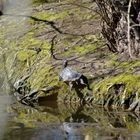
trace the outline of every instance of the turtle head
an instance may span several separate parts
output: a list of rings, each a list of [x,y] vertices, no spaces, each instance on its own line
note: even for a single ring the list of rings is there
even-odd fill
[[[63,63],[62,67],[65,68],[66,68],[68,64],[68,60],[64,60]]]

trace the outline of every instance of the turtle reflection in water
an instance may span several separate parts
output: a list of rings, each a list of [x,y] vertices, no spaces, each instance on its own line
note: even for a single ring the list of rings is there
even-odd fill
[[[80,91],[80,89],[84,89],[86,86],[88,90],[91,90],[89,86],[88,80],[87,77],[80,73],[74,70],[70,67],[68,67],[68,61],[66,60],[64,60],[62,68],[62,70],[59,75],[59,79],[60,81],[64,81],[65,83],[69,85],[70,89],[70,90],[75,89],[75,90],[80,98],[83,98],[83,96]]]

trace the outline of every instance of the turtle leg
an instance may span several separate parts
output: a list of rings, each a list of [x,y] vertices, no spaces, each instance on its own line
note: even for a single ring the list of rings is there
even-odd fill
[[[73,85],[73,83],[71,82],[69,82],[70,91],[72,91]]]

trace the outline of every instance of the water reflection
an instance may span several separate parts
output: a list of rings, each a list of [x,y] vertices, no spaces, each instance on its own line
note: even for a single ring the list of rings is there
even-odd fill
[[[49,103],[49,105],[36,108],[32,108],[21,105],[15,104],[12,111],[15,112],[15,117],[12,119],[9,118],[9,122],[4,136],[4,140],[61,140],[136,140],[140,139],[140,127],[139,123],[140,123],[138,114],[134,114],[129,112],[111,111],[107,111],[102,108],[95,107],[91,107],[75,105],[75,108],[71,108],[70,105],[59,104],[53,103]]]
[[[10,103],[10,99],[8,95],[4,95],[4,94],[0,92],[0,139],[1,139],[5,130],[6,125],[7,123],[7,121],[8,117],[7,119],[8,115],[6,111],[6,108],[9,103]]]

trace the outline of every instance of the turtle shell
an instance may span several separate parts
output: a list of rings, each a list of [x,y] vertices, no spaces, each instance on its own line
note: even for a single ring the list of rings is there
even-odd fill
[[[60,75],[59,75],[61,80],[66,81],[74,81],[78,80],[81,76],[81,74],[76,71],[72,70],[70,67],[66,67],[68,68],[64,68],[61,72]]]

